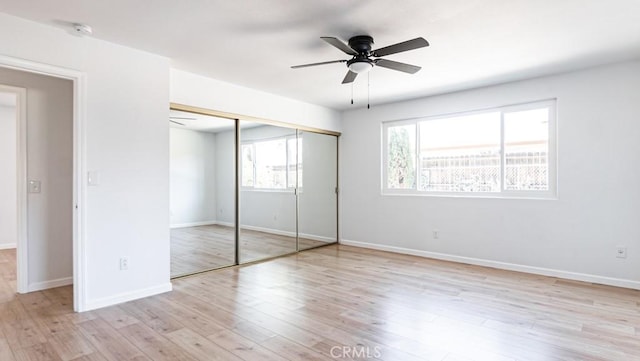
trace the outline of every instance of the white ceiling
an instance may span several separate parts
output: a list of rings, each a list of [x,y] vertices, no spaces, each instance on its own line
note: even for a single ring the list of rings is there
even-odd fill
[[[97,1],[83,0],[46,1],[28,0],[0,0],[0,9],[4,12],[59,27],[67,27],[75,21],[93,26],[94,37],[167,56],[172,59],[174,67],[244,86],[337,109],[350,109],[351,86],[340,84],[346,72],[345,63],[293,70],[290,65],[349,58],[344,54],[320,40],[320,36],[334,36],[346,41],[351,35],[373,35],[376,48],[421,36],[431,43],[430,47],[393,55],[389,59],[423,66],[415,76],[376,67],[370,74],[371,103],[376,104],[554,73],[640,57],[640,0],[366,0],[298,0],[231,1],[225,0],[156,0],[152,2],[124,0]],[[366,105],[366,76],[361,76],[354,84],[355,107]]]

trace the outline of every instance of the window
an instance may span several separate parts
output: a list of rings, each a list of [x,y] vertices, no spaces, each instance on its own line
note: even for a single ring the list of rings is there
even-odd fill
[[[301,159],[301,150],[302,138],[297,138],[294,136],[276,138],[246,142],[241,145],[241,176],[243,188],[268,189],[280,189],[295,188],[297,180],[296,171],[301,172],[302,168]]]
[[[555,100],[460,114],[383,123],[383,189],[385,193],[398,194],[419,194],[548,198],[555,195],[555,131]]]

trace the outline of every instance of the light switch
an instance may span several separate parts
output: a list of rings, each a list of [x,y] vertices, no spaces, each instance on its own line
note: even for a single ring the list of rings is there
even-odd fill
[[[28,183],[28,192],[31,193],[41,193],[41,181],[37,180],[29,180]]]
[[[91,186],[98,186],[99,184],[99,172],[97,171],[90,171],[89,170],[87,179],[88,181],[88,185]]]

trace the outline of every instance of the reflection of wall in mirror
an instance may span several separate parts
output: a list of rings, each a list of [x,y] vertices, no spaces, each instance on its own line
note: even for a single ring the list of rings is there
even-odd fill
[[[216,134],[183,129],[170,128],[170,195],[171,227],[203,225],[216,223],[216,140]]]
[[[234,226],[235,222],[235,134],[235,130],[216,133],[216,173],[217,177],[216,182],[217,213],[217,219],[219,224],[230,226]]]

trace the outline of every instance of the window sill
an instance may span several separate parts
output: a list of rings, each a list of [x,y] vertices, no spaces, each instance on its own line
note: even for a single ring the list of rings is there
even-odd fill
[[[530,200],[553,201],[559,200],[558,199],[557,195],[549,193],[541,194],[537,195],[517,194],[483,193],[485,194],[475,193],[463,193],[465,194],[428,192],[423,193],[407,192],[384,191],[380,193],[383,196],[417,197],[440,198],[471,199],[495,199],[518,200]]]
[[[289,188],[291,189],[278,189],[258,188],[241,188],[240,191],[243,192],[248,192],[269,193],[286,193],[295,194],[295,189]]]

